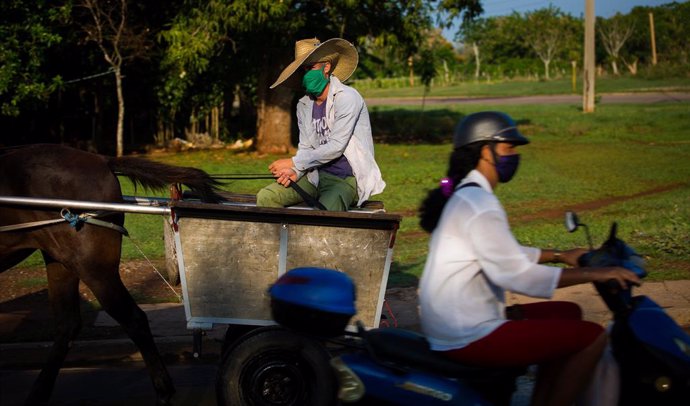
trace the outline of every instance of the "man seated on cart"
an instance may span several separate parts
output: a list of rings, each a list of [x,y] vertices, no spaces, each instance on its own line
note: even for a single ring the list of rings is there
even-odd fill
[[[268,168],[276,178],[276,182],[260,190],[257,195],[257,206],[268,207],[284,207],[300,203],[305,200],[298,192],[300,188],[329,211],[344,211],[354,205],[361,206],[371,195],[381,193],[386,186],[374,157],[374,148],[368,111],[363,98],[355,89],[342,83],[352,75],[358,63],[358,54],[354,46],[346,40],[335,38],[322,42],[314,38],[297,41],[295,45],[295,60],[285,68],[271,88],[281,85],[301,85],[307,94],[298,101],[296,112],[299,131],[299,143],[297,153],[291,158],[275,160]],[[299,189],[289,187],[291,182],[295,182]]]

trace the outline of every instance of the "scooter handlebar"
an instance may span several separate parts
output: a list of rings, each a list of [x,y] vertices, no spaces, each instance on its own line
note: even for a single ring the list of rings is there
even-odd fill
[[[619,266],[627,269],[635,273],[638,277],[643,278],[647,275],[644,264],[644,259],[638,254],[627,244],[613,235],[598,249],[590,251],[583,255],[578,260],[579,266],[598,267]]]

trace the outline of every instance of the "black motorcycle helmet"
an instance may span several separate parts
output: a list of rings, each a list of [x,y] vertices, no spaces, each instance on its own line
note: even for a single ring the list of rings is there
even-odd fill
[[[510,116],[502,112],[490,111],[474,113],[465,117],[459,122],[454,131],[453,140],[454,149],[460,148],[473,143],[482,141],[493,142],[504,142],[516,145],[524,145],[529,143],[529,140],[518,131],[516,124]]]

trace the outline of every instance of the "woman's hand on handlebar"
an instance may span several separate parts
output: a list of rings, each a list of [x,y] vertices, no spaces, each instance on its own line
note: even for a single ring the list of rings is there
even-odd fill
[[[571,266],[578,266],[578,259],[583,255],[589,251],[581,247],[568,250],[560,252],[560,262],[567,264]]]
[[[605,283],[608,281],[614,281],[623,289],[628,289],[629,285],[639,286],[641,282],[640,278],[634,272],[622,267],[603,267],[599,268],[581,268],[586,274],[591,274],[593,278],[592,282],[600,282]]]
[[[562,270],[558,285],[559,288],[590,282],[606,283],[612,281],[623,289],[627,289],[630,284],[639,286],[641,282],[639,277],[633,272],[625,268],[619,267],[578,267],[576,268],[570,268]]]

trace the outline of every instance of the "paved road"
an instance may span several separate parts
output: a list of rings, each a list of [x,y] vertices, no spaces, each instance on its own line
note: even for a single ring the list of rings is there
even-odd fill
[[[85,367],[63,368],[59,374],[50,405],[69,406],[114,406],[118,405],[135,406],[150,406],[155,404],[155,394],[147,371],[142,362],[132,362],[115,365],[105,365]],[[177,392],[174,398],[174,405],[216,406],[215,383],[217,364],[199,363],[167,366],[175,385]],[[40,370],[7,370],[0,370],[0,403],[4,406],[21,406]]]
[[[582,95],[542,95],[540,96],[506,97],[481,97],[477,98],[461,97],[430,97],[426,99],[425,104],[430,105],[457,104],[507,105],[540,104],[569,104],[582,105]],[[598,95],[602,98],[599,103],[606,104],[647,103],[649,104],[665,102],[671,102],[690,101],[690,93],[680,92],[651,92],[649,93],[616,93]],[[411,98],[366,98],[367,106],[388,105],[419,105],[423,100],[418,97]]]
[[[62,406],[150,406],[155,404],[155,395],[147,372],[142,363],[127,363],[119,365],[97,366],[78,368],[65,368],[61,370],[50,404]],[[192,364],[167,366],[176,387],[176,393],[172,403],[177,406],[216,406],[215,383],[217,366],[213,364],[193,363]],[[39,370],[0,370],[0,403],[4,406],[21,406],[33,382],[38,374]],[[518,383],[518,388],[511,406],[528,406],[532,383],[528,378],[522,378]]]

